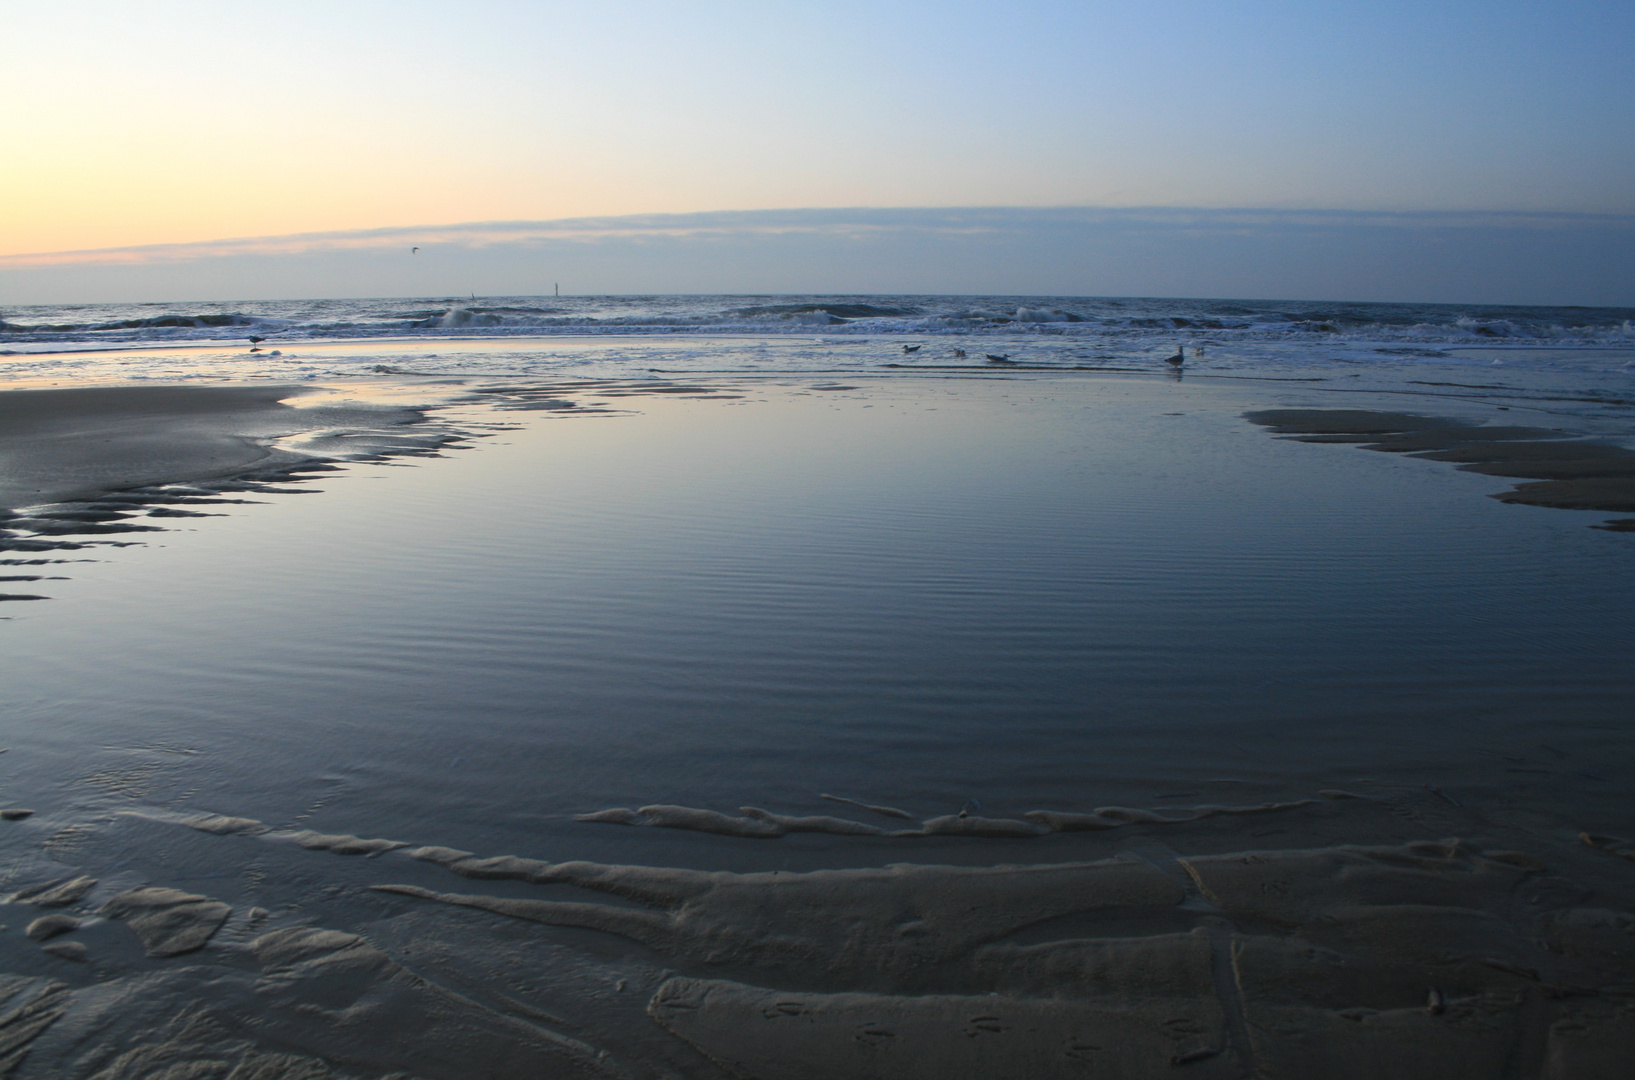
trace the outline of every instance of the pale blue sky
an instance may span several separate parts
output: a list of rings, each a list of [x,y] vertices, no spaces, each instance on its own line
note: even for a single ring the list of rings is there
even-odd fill
[[[605,215],[825,207],[1064,206],[1635,213],[1635,4],[1628,3],[898,3],[469,2],[457,7],[414,0],[211,4],[179,0],[39,4],[0,0],[7,40],[0,100],[0,256],[342,230]]]

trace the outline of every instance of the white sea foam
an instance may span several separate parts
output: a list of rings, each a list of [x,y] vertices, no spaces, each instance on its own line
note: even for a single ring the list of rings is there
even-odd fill
[[[255,378],[307,380],[390,371],[445,375],[479,374],[624,376],[649,372],[757,371],[902,373],[915,367],[969,364],[956,353],[1005,355],[1021,366],[1150,369],[1184,345],[1188,372],[1254,375],[1360,373],[1400,381],[1440,377],[1424,373],[1479,368],[1553,378],[1553,389],[1627,399],[1635,339],[1635,311],[1616,309],[1042,297],[868,296],[656,296],[334,300],[223,303],[41,306],[0,309],[0,381]],[[906,338],[922,345],[910,358],[900,349]]]

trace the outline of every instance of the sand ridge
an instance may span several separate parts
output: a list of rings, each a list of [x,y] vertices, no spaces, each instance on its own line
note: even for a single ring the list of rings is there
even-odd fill
[[[421,924],[438,909],[553,931],[593,932],[652,951],[667,968],[646,983],[645,1012],[654,1032],[690,1049],[709,1069],[668,1066],[672,1074],[753,1078],[1174,1076],[1269,1077],[1618,1077],[1635,1043],[1635,914],[1598,902],[1537,854],[1457,839],[1234,850],[1190,855],[1156,839],[1235,819],[1197,808],[1103,816],[1154,831],[1119,855],[1085,861],[959,866],[906,862],[842,869],[736,872],[473,853],[449,847],[273,827],[249,817],[151,810],[125,816],[182,827],[206,844],[266,844],[296,860],[348,855],[385,920]],[[220,901],[153,884],[119,892],[97,910],[134,930],[153,964],[167,965],[116,992],[164,997],[154,979],[201,979],[221,1001],[169,1040],[99,1042],[122,1055],[164,1053],[179,1061],[222,1060],[295,1049],[313,1077],[335,1076],[333,1062],[388,1052],[362,1032],[393,1030],[429,1075],[454,1076],[479,1059],[491,1075],[658,1076],[638,1059],[616,1060],[562,1021],[505,999],[483,1003],[407,963],[423,953],[412,937],[396,957],[368,934],[256,910],[233,921]],[[1598,834],[1568,847],[1615,879],[1626,873],[1622,842]],[[1379,799],[1291,800],[1351,815],[1384,813]],[[418,870],[502,886],[491,891],[441,887]],[[77,988],[62,999],[74,1018],[96,1001]],[[22,890],[43,897],[84,875]],[[491,922],[473,922],[472,934],[504,933]]]
[[[1275,813],[1319,804],[1319,798],[1246,805],[1205,804],[1170,813],[1110,805],[1087,813],[1039,810],[1026,812],[1021,818],[992,818],[965,813],[932,817],[919,823],[919,828],[885,829],[866,823],[824,815],[784,815],[754,807],[741,807],[739,817],[708,809],[666,804],[647,805],[638,809],[614,808],[576,815],[578,822],[682,829],[737,837],[775,839],[795,832],[900,838],[943,836],[1014,839],[1043,836],[1055,832],[1096,831],[1116,829],[1135,824],[1157,825],[1190,823],[1219,815],[1231,816]],[[821,798],[848,803],[888,816],[914,820],[907,812],[888,807],[877,807],[824,794]],[[1323,800],[1355,799],[1364,797],[1333,788],[1319,793]]]
[[[466,444],[474,435],[431,420],[425,409],[354,401],[295,408],[287,401],[315,390],[311,387],[280,385],[194,385],[148,385],[0,391],[0,551],[45,552],[128,545],[130,536],[163,532],[183,521],[217,515],[222,507],[254,501],[244,496],[308,493],[317,489],[301,485],[348,462],[432,456]],[[6,593],[0,600],[40,600],[40,594]]]
[[[1244,417],[1285,437],[1301,442],[1359,444],[1367,449],[1453,463],[1460,470],[1507,478],[1532,480],[1491,496],[1501,502],[1565,509],[1635,512],[1635,451],[1604,441],[1579,438],[1559,429],[1465,423],[1447,418],[1369,410],[1273,409],[1247,412]],[[1626,527],[1608,523],[1618,532]]]
[[[1536,1041],[1545,1057],[1529,1075],[1564,1076],[1551,1062],[1571,1060],[1598,1076],[1635,1040],[1635,1003],[1617,961],[1597,942],[1629,934],[1629,916],[1573,909],[1517,926],[1512,897],[1544,864],[1527,853],[1483,850],[1453,839],[1393,846],[1264,851],[1179,859],[1186,883],[1139,859],[1049,866],[942,867],[907,864],[847,871],[737,874],[571,863],[517,866],[516,879],[610,893],[639,906],[451,893],[407,885],[378,885],[376,890],[549,924],[600,929],[715,968],[757,971],[768,982],[678,976],[653,995],[649,1015],[736,1075],[762,1077],[841,1076],[1068,1076],[1092,1061],[1120,1076],[1162,1076],[1171,1068],[1212,1062],[1200,1074],[1412,1076],[1500,1075],[1521,1046]],[[1100,911],[1127,919],[1133,912],[1193,925],[1191,930],[1007,944],[1022,929]],[[445,850],[408,852],[460,873],[462,859]],[[936,993],[937,984],[975,985],[986,993]],[[869,990],[817,990],[836,982]]]

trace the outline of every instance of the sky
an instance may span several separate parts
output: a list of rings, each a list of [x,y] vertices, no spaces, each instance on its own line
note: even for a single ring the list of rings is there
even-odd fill
[[[406,279],[354,257],[370,230],[420,230],[471,223],[561,221],[747,211],[898,210],[917,242],[888,252],[896,292],[922,279],[961,285],[922,267],[929,208],[1013,209],[1007,244],[1021,243],[1037,210],[1272,211],[1336,212],[1335,252],[1380,250],[1394,215],[1444,215],[1442,245],[1477,235],[1458,224],[1487,213],[1487,229],[1515,228],[1513,250],[1536,263],[1539,215],[1556,222],[1556,258],[1597,264],[1635,215],[1635,4],[1590,2],[1298,3],[958,3],[516,2],[473,0],[458,7],[415,0],[237,3],[0,0],[7,42],[0,80],[0,302],[138,299],[194,281],[258,291],[331,281],[349,266],[346,295],[388,295]],[[786,234],[750,229],[766,246],[707,277],[755,292],[754,275],[796,280]],[[604,291],[714,291],[645,265],[637,252],[595,277]],[[514,241],[467,242],[462,276],[511,277],[524,293]],[[1254,272],[1270,282],[1298,254],[1285,228],[1215,217],[1262,233]],[[245,248],[223,255],[221,239],[329,235],[257,249],[284,269],[247,270]],[[1079,271],[1036,283],[1069,294],[1077,281],[1108,280],[1089,240]],[[1504,285],[1448,280],[1422,283],[1442,300],[1504,293]],[[1206,282],[1173,275],[1173,286],[1241,296],[1228,272]],[[1072,252],[1039,239],[1042,263],[1073,269]],[[1582,302],[1635,302],[1628,283],[1610,285]],[[858,265],[851,289],[842,264],[831,288],[861,292],[874,267]],[[1490,238],[1473,243],[1464,262],[1479,266],[1494,251]],[[1154,242],[1177,254],[1173,224],[1157,223]],[[1351,287],[1389,291],[1391,267]],[[87,250],[110,255],[50,260],[18,257]],[[954,291],[990,291],[989,273]]]

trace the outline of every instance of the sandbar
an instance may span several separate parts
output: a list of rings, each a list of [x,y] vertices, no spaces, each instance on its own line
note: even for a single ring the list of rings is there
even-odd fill
[[[1530,481],[1491,496],[1503,502],[1561,509],[1635,512],[1635,451],[1600,440],[1578,438],[1561,429],[1467,423],[1440,417],[1369,410],[1280,409],[1249,412],[1247,418],[1285,437],[1306,442],[1359,444],[1369,449],[1452,463],[1463,471]]]
[[[298,411],[284,402],[306,390],[293,386],[210,385],[89,387],[0,391],[0,510],[93,497],[112,490],[223,477],[267,461],[276,454],[265,441],[305,427]]]

